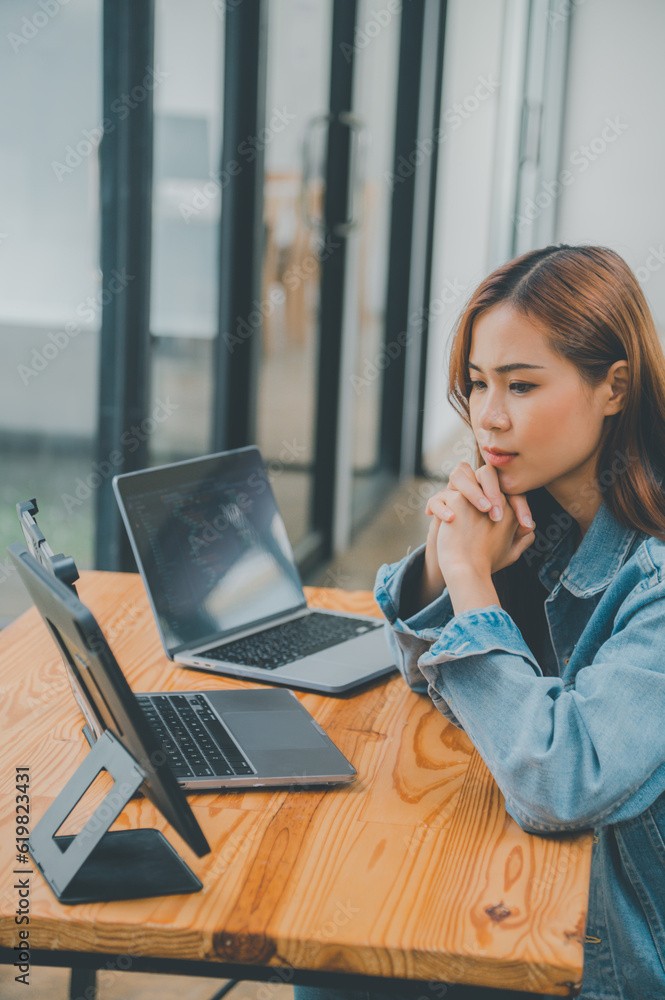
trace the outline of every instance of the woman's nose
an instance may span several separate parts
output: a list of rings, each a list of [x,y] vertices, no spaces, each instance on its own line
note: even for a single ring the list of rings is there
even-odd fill
[[[486,430],[497,429],[505,430],[509,425],[509,417],[504,408],[496,398],[493,400],[489,400],[482,413],[481,418],[482,428]]]

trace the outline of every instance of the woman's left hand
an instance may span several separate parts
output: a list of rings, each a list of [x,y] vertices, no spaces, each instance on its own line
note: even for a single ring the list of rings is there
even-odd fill
[[[535,540],[535,532],[520,524],[512,507],[501,493],[503,504],[503,516],[499,522],[491,521],[487,514],[480,511],[459,491],[452,489],[441,490],[437,495],[454,515],[453,520],[441,520],[437,542],[437,549],[440,568],[445,580],[464,567],[470,567],[480,573],[490,575],[507,566],[512,565]]]

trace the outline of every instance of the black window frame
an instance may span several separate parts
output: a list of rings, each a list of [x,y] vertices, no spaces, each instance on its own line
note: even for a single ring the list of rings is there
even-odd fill
[[[101,327],[97,461],[118,472],[134,471],[148,465],[147,435],[134,433],[150,415],[150,274],[152,212],[153,112],[152,93],[148,91],[128,116],[103,136],[100,148],[101,231],[100,255],[104,290],[116,269],[132,276],[123,292],[105,296]],[[404,472],[406,454],[415,473],[422,471],[422,422],[427,344],[427,304],[430,290],[438,150],[436,146],[427,163],[394,185],[391,206],[385,335],[386,348],[409,331],[409,311],[420,301],[424,318],[384,375],[380,419],[380,464],[376,481],[381,493]],[[214,352],[215,390],[210,434],[211,452],[255,443],[260,339],[259,326],[250,336],[235,338],[232,352],[224,335],[233,334],[238,317],[249,317],[260,297],[263,250],[263,157],[259,155],[228,175],[220,218],[218,280],[218,334]],[[296,553],[303,576],[311,575],[332,555],[334,483],[339,435],[339,401],[345,262],[344,245],[322,260],[314,468],[310,533]],[[235,159],[239,142],[263,128],[265,120],[268,0],[227,0],[225,9],[224,112],[221,167]],[[423,86],[435,86],[432,133],[440,116],[446,0],[412,0],[402,8],[393,170],[395,177],[417,147]],[[330,118],[326,179],[325,231],[333,234],[346,217],[349,183],[349,132],[340,126],[340,116],[351,110],[358,0],[333,0],[331,43]],[[154,0],[104,0],[104,117],[109,117],[113,100],[141,85],[154,60]],[[136,567],[107,475],[97,489],[96,564],[99,569],[134,571]],[[408,364],[418,367],[415,432],[405,441],[404,408],[415,404],[404,397]],[[426,169],[430,206],[426,231],[418,231],[414,210],[417,177]],[[416,244],[427,265],[418,289],[412,288],[411,262]],[[435,36],[424,28],[437,8]]]

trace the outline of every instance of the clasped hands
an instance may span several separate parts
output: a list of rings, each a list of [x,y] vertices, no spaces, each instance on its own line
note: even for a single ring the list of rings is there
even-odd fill
[[[456,576],[470,572],[488,580],[497,571],[512,564],[535,540],[535,527],[525,494],[505,495],[501,492],[496,467],[485,465],[474,471],[468,463],[462,461],[450,474],[448,486],[428,499],[426,511],[432,518],[428,531],[422,592],[423,602],[428,603],[441,593],[445,585]]]

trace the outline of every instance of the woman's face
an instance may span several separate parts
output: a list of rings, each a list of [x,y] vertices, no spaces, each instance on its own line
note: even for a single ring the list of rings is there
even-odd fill
[[[469,401],[471,424],[485,464],[494,464],[483,449],[490,447],[517,454],[504,465],[496,465],[500,487],[504,494],[519,494],[544,486],[568,510],[583,483],[595,482],[596,461],[602,429],[611,389],[604,383],[595,390],[582,381],[575,366],[555,353],[548,347],[541,327],[506,303],[500,303],[481,314],[474,322],[469,359],[469,379],[472,383]],[[515,370],[500,372],[495,370],[508,365],[520,365]]]

